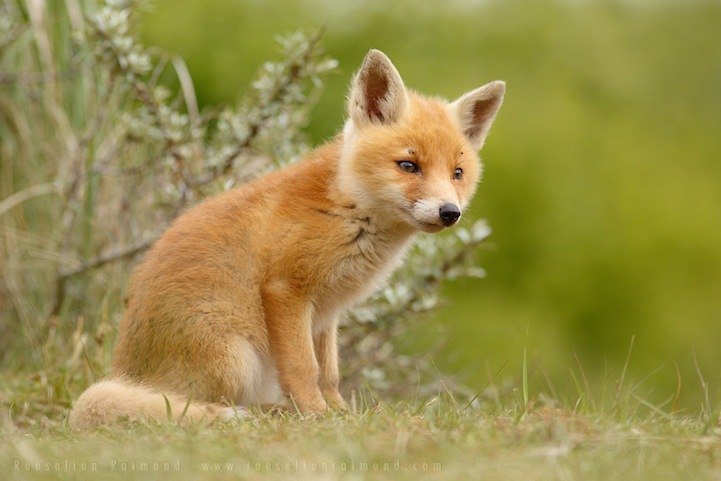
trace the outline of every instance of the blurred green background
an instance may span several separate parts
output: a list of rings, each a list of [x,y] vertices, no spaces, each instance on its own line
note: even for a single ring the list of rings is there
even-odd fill
[[[410,88],[451,99],[492,79],[507,80],[507,98],[484,150],[485,174],[470,217],[486,217],[494,230],[489,247],[479,257],[489,277],[448,287],[449,305],[400,341],[406,350],[423,351],[439,339],[446,339],[444,347],[432,355],[439,368],[459,373],[473,388],[481,388],[506,361],[499,378],[519,378],[524,348],[528,351],[532,392],[555,390],[557,396],[574,396],[573,375],[580,378],[580,364],[591,385],[608,387],[620,374],[632,337],[636,336],[627,377],[644,382],[638,393],[658,402],[674,394],[681,379],[681,406],[697,408],[703,394],[694,358],[714,395],[721,379],[721,105],[721,2],[699,1],[515,1],[347,1],[154,0],[141,17],[144,40],[187,60],[202,106],[236,102],[263,61],[276,55],[275,34],[325,27],[324,46],[341,64],[314,112],[307,131],[316,145],[334,134],[342,124],[345,93],[350,76],[369,48],[380,48],[392,58]]]

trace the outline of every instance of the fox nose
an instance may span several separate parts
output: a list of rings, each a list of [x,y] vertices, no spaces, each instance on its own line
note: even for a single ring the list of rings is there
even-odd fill
[[[453,224],[457,221],[461,214],[459,207],[454,204],[450,203],[446,203],[441,206],[439,210],[439,215],[442,222],[445,226],[449,226]]]

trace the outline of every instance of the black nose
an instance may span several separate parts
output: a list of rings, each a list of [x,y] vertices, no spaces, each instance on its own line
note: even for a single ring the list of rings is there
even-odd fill
[[[461,214],[459,207],[454,204],[450,203],[446,203],[440,207],[439,211],[439,215],[442,221],[445,226],[449,226],[453,224],[457,221]]]

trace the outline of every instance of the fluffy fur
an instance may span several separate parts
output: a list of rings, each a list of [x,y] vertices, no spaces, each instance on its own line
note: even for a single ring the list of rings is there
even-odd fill
[[[338,320],[349,307],[366,297],[397,265],[418,231],[435,232],[446,227],[439,216],[440,205],[451,203],[463,209],[471,198],[482,171],[477,154],[502,101],[505,85],[495,81],[467,94],[452,104],[408,91],[395,67],[383,53],[372,49],[352,82],[344,132],[297,163],[262,177],[249,184],[211,198],[182,214],[155,244],[133,274],[125,315],[120,326],[111,378],[92,385],[76,402],[69,418],[72,428],[82,429],[123,419],[166,418],[168,403],[174,416],[192,419],[227,417],[238,412],[226,406],[289,403],[303,412],[322,412],[331,407],[346,408],[338,388],[339,378],[336,335]],[[401,161],[413,163],[419,170],[412,173]]]

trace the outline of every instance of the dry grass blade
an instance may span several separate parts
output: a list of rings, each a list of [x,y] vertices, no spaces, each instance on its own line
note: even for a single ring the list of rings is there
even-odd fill
[[[43,184],[35,185],[21,190],[0,201],[0,216],[1,216],[15,207],[30,199],[40,196],[58,192],[58,185],[55,183],[47,183]]]

